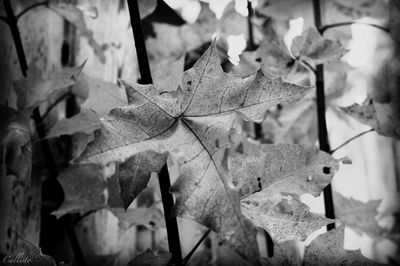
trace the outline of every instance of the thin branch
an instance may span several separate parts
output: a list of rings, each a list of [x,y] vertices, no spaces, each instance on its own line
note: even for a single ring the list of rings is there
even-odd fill
[[[322,35],[327,29],[338,27],[346,26],[356,24],[366,25],[369,26],[374,27],[388,33],[391,31],[389,29],[383,26],[371,23],[364,22],[358,21],[347,21],[349,22],[344,22],[331,24],[325,25],[320,27],[319,30]]]
[[[55,101],[50,105],[42,116],[42,120],[44,120],[57,105],[66,98],[72,95],[73,94],[69,91],[67,92],[62,95]]]
[[[209,228],[203,235],[200,239],[195,245],[192,249],[185,257],[182,261],[180,265],[182,265],[182,266],[186,264],[195,252],[197,249],[205,239],[211,231]]]
[[[316,71],[317,72],[315,68],[308,63],[307,61],[303,60],[299,60],[299,62],[306,66],[306,67],[314,73],[314,75],[317,75]]]
[[[248,49],[251,51],[255,49],[254,35],[253,30],[253,25],[252,20],[254,13],[253,7],[252,6],[252,2],[249,0],[247,2],[248,17],[247,15],[248,29]]]
[[[330,148],[327,130],[326,119],[325,95],[324,90],[324,68],[322,64],[316,66],[316,98],[317,108],[318,130],[318,135],[320,150],[330,153]],[[325,214],[327,218],[335,219],[334,204],[333,202],[332,189],[331,185],[329,183],[323,191],[324,198]],[[322,25],[321,6],[319,0],[313,0],[314,20],[316,28],[318,29],[322,35],[321,29]],[[327,231],[331,230],[335,228],[335,223],[327,225]]]
[[[11,4],[9,0],[4,0],[3,3],[5,11],[6,11],[7,17],[6,19],[10,28],[14,42],[22,74],[26,77],[27,75],[27,70],[28,68],[25,54],[21,39],[20,33],[17,24],[17,19],[14,14]]]
[[[338,150],[345,146],[354,140],[364,135],[365,134],[366,134],[375,130],[375,129],[372,128],[372,129],[367,130],[360,133],[354,136],[343,143],[337,147],[335,149],[331,150],[330,154],[333,154],[334,153]]]
[[[33,4],[30,6],[29,6],[23,10],[18,14],[16,16],[17,20],[19,19],[25,14],[29,11],[35,8],[42,6],[48,6],[49,2],[50,1],[43,1],[45,2],[41,2]]]
[[[171,185],[167,165],[165,164],[162,168],[159,174],[159,183],[164,211],[164,216],[166,224],[169,250],[172,254],[171,263],[178,264],[182,261],[182,255],[179,235],[179,231],[176,217],[171,216],[174,203],[173,197],[169,192]],[[140,73],[141,78],[140,82],[143,84],[153,84],[147,53],[143,31],[140,15],[138,4],[138,0],[127,0],[128,4],[129,12],[134,38]]]

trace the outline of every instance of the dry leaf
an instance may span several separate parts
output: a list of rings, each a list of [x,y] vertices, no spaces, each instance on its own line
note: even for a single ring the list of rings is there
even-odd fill
[[[368,259],[363,256],[359,250],[353,251],[343,249],[344,237],[344,230],[346,226],[342,225],[337,228],[319,236],[314,240],[312,241],[310,245],[306,247],[304,255],[304,265],[345,265],[343,266],[352,265],[383,265]]]
[[[269,79],[260,71],[246,79],[223,73],[214,42],[211,46],[193,67],[183,74],[183,88],[169,93],[159,93],[163,88],[156,88],[152,85],[126,85],[129,105],[127,107],[112,109],[108,115],[102,118],[102,127],[100,133],[77,162],[95,162],[105,164],[111,161],[123,161],[138,153],[151,150],[162,155],[167,151],[176,161],[181,163],[180,176],[172,188],[177,197],[175,211],[177,215],[193,219],[217,232],[234,247],[236,251],[254,263],[258,263],[258,251],[255,239],[255,229],[247,219],[240,213],[239,196],[231,187],[229,181],[229,173],[225,166],[226,156],[225,150],[230,144],[230,131],[239,114],[252,120],[259,121],[263,118],[268,108],[282,102],[291,102],[299,100],[310,88],[285,83],[280,79]]]

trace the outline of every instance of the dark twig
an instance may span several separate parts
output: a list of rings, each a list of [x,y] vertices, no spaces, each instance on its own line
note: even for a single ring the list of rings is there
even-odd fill
[[[211,231],[210,229],[206,231],[200,239],[195,245],[192,249],[185,257],[182,261],[181,264],[182,266],[186,264],[195,252],[197,249],[205,239]]]
[[[12,9],[11,4],[9,0],[3,0],[4,9],[6,10],[8,24],[11,30],[16,49],[17,54],[22,74],[26,77],[28,68],[22,42],[17,24],[17,20]],[[50,145],[47,139],[41,140],[41,144],[43,151],[52,179],[57,181],[58,171],[57,166],[52,155]],[[74,228],[67,227],[67,234],[76,259],[79,265],[86,265],[84,260],[82,251],[79,244]],[[42,118],[38,107],[33,110],[33,118],[35,122],[38,135],[40,139],[44,138],[46,134]],[[65,218],[69,220],[69,215]]]
[[[27,71],[28,67],[27,65],[26,58],[21,39],[19,30],[17,24],[17,19],[15,15],[14,14],[11,4],[9,0],[4,0],[3,3],[5,11],[7,15],[6,21],[7,21],[11,31],[19,62],[22,74],[26,77],[27,75]]]
[[[370,132],[374,131],[373,127],[372,129],[367,130],[360,133],[354,136],[343,143],[334,149],[330,151],[330,154],[332,154],[354,140]]]
[[[304,65],[310,70],[315,74],[313,75],[317,75],[316,70],[313,66],[310,65],[307,61],[303,60],[299,60],[300,63]]]
[[[63,94],[58,98],[47,108],[45,112],[42,116],[42,120],[44,120],[57,105],[61,102],[68,97],[72,95],[73,94],[69,91]]]
[[[27,7],[18,14],[16,16],[17,20],[19,19],[25,14],[29,11],[35,8],[42,6],[48,6],[49,2],[50,1],[45,1],[43,2],[39,2],[31,5]]]
[[[322,34],[327,30],[331,28],[346,26],[356,24],[366,25],[369,26],[374,27],[388,33],[391,31],[389,29],[383,26],[371,23],[364,22],[358,21],[347,21],[349,22],[344,22],[331,24],[325,25],[319,28],[320,33]]]
[[[316,65],[316,93],[318,128],[318,134],[320,149],[325,152],[330,153],[330,147],[328,137],[326,122],[326,114],[324,86],[324,70],[323,65]],[[332,192],[331,183],[323,191],[324,196],[325,214],[327,218],[335,219],[334,206]],[[314,18],[316,28],[320,30],[322,25],[321,11],[320,0],[313,0]],[[327,229],[330,230],[335,228],[335,224],[334,223],[327,225]]]
[[[167,165],[164,165],[159,174],[159,181],[166,225],[168,238],[169,250],[172,254],[171,263],[178,264],[182,261],[182,258],[180,242],[178,226],[176,217],[171,216],[174,203],[173,197],[169,192],[171,186],[168,171]],[[128,4],[129,12],[135,43],[141,79],[140,82],[143,84],[151,84],[153,83],[148,59],[143,32],[139,9],[137,0],[127,0]]]
[[[251,51],[255,49],[254,35],[253,30],[253,25],[252,20],[254,13],[253,7],[252,6],[252,2],[249,0],[247,1],[248,17],[247,15],[248,28],[248,49]]]

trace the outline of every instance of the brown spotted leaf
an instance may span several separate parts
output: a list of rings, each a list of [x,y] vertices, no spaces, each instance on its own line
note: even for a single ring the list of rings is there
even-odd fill
[[[346,226],[342,225],[337,228],[319,236],[314,240],[312,241],[310,245],[306,247],[304,255],[304,265],[345,265],[343,266],[352,265],[382,265],[378,263],[368,259],[363,256],[359,250],[352,251],[343,249],[344,239],[344,230]]]
[[[256,240],[256,229],[241,213],[238,194],[232,187],[230,174],[227,168],[227,149],[231,143],[231,130],[236,119],[241,116],[254,121],[260,121],[265,115],[268,108],[282,102],[293,102],[299,100],[310,88],[285,83],[280,79],[270,79],[260,71],[245,79],[223,72],[214,42],[194,66],[183,74],[182,82],[183,87],[171,92],[159,93],[164,90],[151,85],[131,85],[124,83],[127,91],[129,106],[112,109],[107,116],[103,116],[101,130],[77,162],[91,162],[105,164],[112,161],[124,161],[139,153],[153,151],[161,162],[166,161],[160,157],[167,153],[180,165],[180,175],[171,190],[176,196],[175,215],[193,219],[217,232],[222,239],[227,241],[237,252],[255,264],[259,263],[258,250]],[[147,173],[159,170],[159,163],[152,169],[146,169]],[[135,165],[136,168],[144,165]]]
[[[284,144],[266,144],[260,145],[247,142],[242,142],[231,154],[229,164],[233,182],[240,193],[242,197],[252,194],[259,189],[260,184],[263,190],[273,188],[274,194],[287,193],[300,195],[306,193],[318,196],[326,186],[330,183],[333,176],[339,167],[339,161],[333,158],[328,154],[319,150],[315,147],[306,145]]]
[[[311,213],[308,206],[301,202],[295,197],[290,195],[274,194],[276,193],[273,188],[254,194],[241,200],[242,212],[256,225],[266,230],[269,234],[275,243],[280,244],[286,241],[293,240],[300,240],[304,241],[309,235],[322,227],[334,222],[333,220],[325,218],[323,215]]]

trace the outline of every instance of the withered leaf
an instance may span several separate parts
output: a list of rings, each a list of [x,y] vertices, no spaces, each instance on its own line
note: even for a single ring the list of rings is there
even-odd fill
[[[381,135],[395,138],[400,140],[400,125],[398,121],[397,117],[395,113],[390,105],[386,103],[377,103],[372,100],[367,99],[362,105],[354,104],[350,106],[341,108],[341,110],[355,119],[362,123],[374,128],[377,133]]]
[[[359,250],[353,251],[343,249],[344,239],[344,232],[345,226],[341,224],[341,226],[319,236],[314,240],[312,241],[310,245],[306,247],[304,255],[304,265],[372,265],[383,265],[368,259],[363,256]]]
[[[127,264],[129,266],[167,266],[172,256],[172,254],[168,252],[164,251],[159,251],[155,253],[149,249],[146,250],[146,251],[140,254]]]
[[[219,233],[221,238],[227,240],[239,254],[257,264],[259,256],[255,237],[256,231],[249,221],[240,213],[239,194],[231,188],[229,172],[226,166],[226,149],[230,144],[231,129],[238,115],[254,121],[261,121],[268,108],[282,102],[293,102],[299,100],[310,88],[286,83],[279,79],[270,79],[260,71],[245,79],[223,72],[214,42],[194,66],[184,73],[182,80],[183,87],[168,93],[158,93],[163,90],[150,85],[130,85],[125,83],[129,106],[111,110],[109,114],[103,118],[101,131],[77,162],[92,162],[104,164],[113,161],[123,161],[139,153],[152,150],[160,156],[167,152],[180,164],[180,176],[171,190],[176,196],[175,215],[193,219]]]
[[[51,257],[42,253],[41,248],[35,245],[18,233],[17,236],[21,244],[18,250],[13,254],[8,255],[3,258],[2,261],[5,265],[8,264],[12,264],[23,265],[23,264],[35,266],[56,266],[56,261]]]
[[[333,220],[325,218],[323,215],[311,213],[308,206],[301,202],[295,197],[289,195],[285,196],[281,194],[273,194],[276,193],[273,189],[267,189],[260,193],[256,193],[248,197],[241,200],[242,212],[255,224],[268,232],[275,243],[280,244],[286,241],[293,240],[305,240],[310,234],[324,226],[335,221]]]
[[[317,197],[330,182],[339,167],[339,160],[334,159],[328,154],[319,150],[315,147],[307,145],[281,144],[265,144],[259,145],[246,142],[241,142],[239,150],[233,151],[229,160],[230,170],[232,174],[232,180],[242,197],[252,194],[259,189],[259,181],[263,189],[261,190],[274,188],[275,194],[290,193],[299,195],[307,193]],[[260,177],[260,181],[256,178]]]

